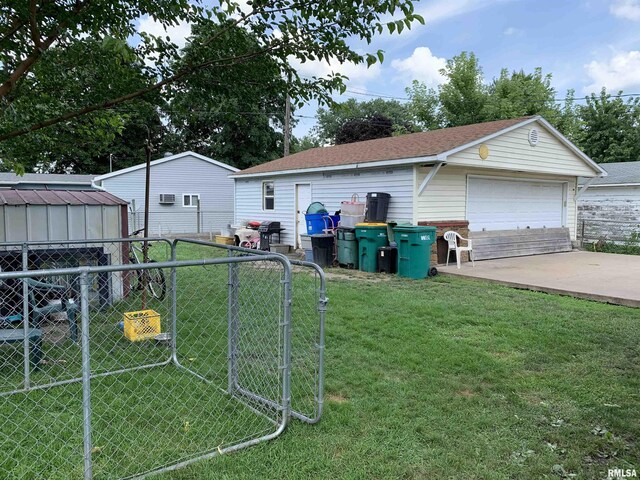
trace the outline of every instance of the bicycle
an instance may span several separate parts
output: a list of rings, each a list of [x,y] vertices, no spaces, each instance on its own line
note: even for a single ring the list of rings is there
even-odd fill
[[[166,292],[166,280],[163,270],[159,268],[150,268],[152,269],[135,270],[131,283],[132,290],[142,290],[145,286],[152,295],[152,296],[161,301],[165,298]],[[133,264],[140,264],[144,263],[144,241],[133,242],[133,241],[129,243],[129,262]],[[130,234],[128,238],[135,238],[145,229],[140,229]],[[154,260],[148,260],[148,263],[158,263]],[[147,248],[153,246],[147,242]],[[142,261],[138,254],[142,255]]]

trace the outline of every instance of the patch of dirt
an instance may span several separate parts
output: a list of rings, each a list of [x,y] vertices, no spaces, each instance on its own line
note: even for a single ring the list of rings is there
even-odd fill
[[[471,398],[475,396],[475,393],[468,389],[464,389],[457,392],[457,395],[466,398]]]
[[[339,394],[328,394],[327,397],[327,401],[334,403],[341,404],[348,402],[347,398]]]
[[[328,280],[340,280],[355,281],[366,280],[373,283],[385,282],[395,278],[395,276],[365,272],[357,270],[332,268],[325,270],[325,275]]]

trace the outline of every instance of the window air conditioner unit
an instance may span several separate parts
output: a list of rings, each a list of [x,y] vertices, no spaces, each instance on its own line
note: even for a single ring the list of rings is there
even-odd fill
[[[175,194],[160,194],[159,197],[159,203],[162,204],[174,204],[175,202]]]

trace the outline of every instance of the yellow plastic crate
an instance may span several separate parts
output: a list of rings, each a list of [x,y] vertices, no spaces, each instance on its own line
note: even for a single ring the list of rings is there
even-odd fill
[[[160,315],[155,311],[151,309],[147,310],[128,312],[124,313],[124,336],[129,340],[133,342],[155,338],[161,331]]]

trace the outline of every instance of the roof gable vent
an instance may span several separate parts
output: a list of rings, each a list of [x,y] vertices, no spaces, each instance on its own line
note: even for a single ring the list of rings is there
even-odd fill
[[[528,136],[528,140],[531,146],[535,146],[538,144],[539,138],[539,133],[537,129],[533,128],[529,130]]]

